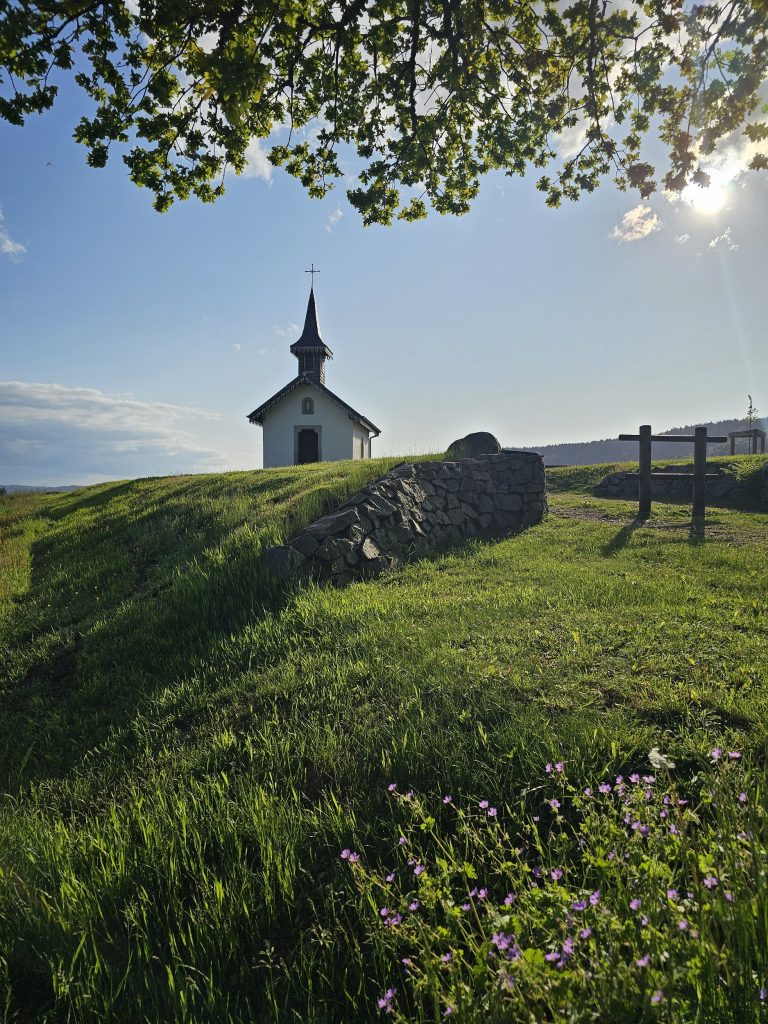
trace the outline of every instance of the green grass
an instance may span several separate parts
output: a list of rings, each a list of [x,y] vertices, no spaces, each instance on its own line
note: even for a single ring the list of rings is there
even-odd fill
[[[541,526],[496,544],[478,543],[340,591],[316,587],[277,589],[259,571],[259,553],[398,459],[247,473],[145,480],[100,486],[71,494],[4,498],[0,507],[0,894],[0,1011],[7,1021],[355,1021],[377,1019],[376,998],[391,984],[393,965],[370,931],[370,900],[348,884],[337,853],[354,842],[374,859],[390,851],[393,823],[385,784],[471,801],[479,793],[504,806],[537,805],[544,761],[563,758],[573,780],[647,769],[647,752],[653,745],[673,754],[681,780],[696,775],[714,744],[742,749],[759,775],[765,754],[768,515],[714,509],[704,538],[691,533],[686,507],[655,505],[654,519],[638,529],[632,504],[591,499],[588,481],[564,474],[570,488],[552,494],[553,512]],[[636,994],[626,995],[623,1020],[644,1019]],[[484,1021],[482,1011],[466,1009],[463,1020]]]

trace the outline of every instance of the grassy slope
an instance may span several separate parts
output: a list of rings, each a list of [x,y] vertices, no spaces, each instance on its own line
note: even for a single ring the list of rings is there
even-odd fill
[[[704,541],[689,534],[685,507],[660,506],[650,526],[633,529],[630,503],[596,501],[570,490],[552,494],[553,513],[541,527],[497,544],[479,544],[340,592],[312,588],[281,594],[271,590],[257,568],[260,549],[385,467],[384,461],[243,474],[139,481],[61,495],[8,498],[2,504],[0,784],[0,972],[11,1020],[361,1020],[387,980],[386,968],[364,954],[357,908],[338,884],[338,849],[353,840],[374,849],[382,836],[385,781],[503,799],[540,775],[542,761],[559,754],[584,776],[641,765],[655,743],[694,765],[716,738],[761,752],[766,718],[768,515],[717,509]],[[579,516],[556,514],[577,504]]]

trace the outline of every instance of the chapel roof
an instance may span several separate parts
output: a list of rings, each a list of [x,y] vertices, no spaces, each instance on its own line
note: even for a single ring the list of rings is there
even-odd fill
[[[323,384],[307,376],[301,375],[293,380],[256,409],[246,418],[252,423],[262,423],[267,412],[295,389],[302,384],[315,388],[328,397],[346,411],[350,419],[360,424],[377,436],[382,432],[369,420],[350,406],[331,391]]]
[[[295,354],[302,351],[323,351],[327,358],[333,358],[332,350],[324,343],[320,335],[313,287],[311,288],[302,336],[290,346],[291,353]]]

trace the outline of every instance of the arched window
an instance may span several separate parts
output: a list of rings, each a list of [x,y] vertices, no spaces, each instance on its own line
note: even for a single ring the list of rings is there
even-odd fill
[[[314,414],[314,402],[312,398],[307,397],[302,400],[302,414],[309,415]]]

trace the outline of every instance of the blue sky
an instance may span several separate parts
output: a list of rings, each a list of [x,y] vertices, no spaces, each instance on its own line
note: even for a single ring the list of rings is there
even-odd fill
[[[311,261],[321,270],[316,286],[321,331],[336,355],[328,368],[328,386],[383,429],[373,454],[404,454],[440,449],[470,430],[489,429],[510,446],[609,437],[647,421],[660,428],[741,414],[749,391],[763,414],[768,410],[767,288],[768,174],[741,173],[746,157],[735,145],[716,164],[714,201],[672,202],[660,194],[646,203],[607,184],[598,193],[555,211],[547,209],[531,180],[488,176],[469,216],[365,229],[339,189],[323,201],[311,200],[280,170],[271,174],[255,149],[249,177],[231,178],[226,198],[209,207],[192,200],[160,216],[151,209],[151,196],[131,184],[117,153],[105,170],[91,170],[70,132],[84,109],[74,88],[64,86],[56,109],[18,129],[0,122],[0,482],[57,484],[171,473],[250,468],[260,465],[261,431],[247,423],[246,415],[294,376],[297,366],[287,347],[297,338],[306,308]]]

